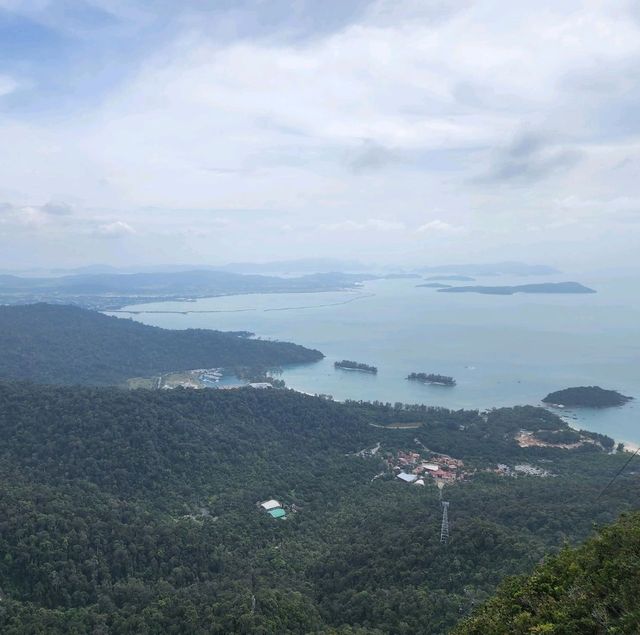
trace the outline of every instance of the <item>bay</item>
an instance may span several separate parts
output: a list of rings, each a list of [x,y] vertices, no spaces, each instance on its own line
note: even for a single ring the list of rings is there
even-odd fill
[[[327,358],[314,364],[284,368],[282,376],[289,387],[309,393],[331,394],[335,398],[417,403],[454,408],[487,408],[520,404],[537,404],[549,392],[570,386],[597,385],[640,397],[640,300],[637,283],[629,278],[593,278],[579,281],[597,289],[599,293],[582,295],[527,295],[499,296],[439,293],[434,289],[417,287],[418,279],[380,280],[368,282],[356,291],[295,294],[262,294],[215,297],[186,302],[166,302],[125,307],[136,320],[166,328],[200,328],[253,331],[258,337],[291,341],[323,351]],[[573,425],[606,434],[631,444],[640,444],[640,409],[634,400],[618,409],[560,411]],[[405,380],[411,371],[451,375],[458,381],[455,387],[431,386]],[[350,359],[378,366],[378,375],[335,370],[332,363],[339,359]],[[523,279],[485,278],[473,284],[523,284]]]

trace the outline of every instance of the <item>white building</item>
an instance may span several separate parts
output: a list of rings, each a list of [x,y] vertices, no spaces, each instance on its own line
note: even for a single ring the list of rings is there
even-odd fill
[[[260,507],[267,511],[277,508],[282,507],[281,505],[278,501],[274,499],[271,499],[260,503]]]
[[[397,476],[397,478],[407,483],[412,483],[416,481],[418,477],[414,474],[409,474],[404,472],[400,472]]]

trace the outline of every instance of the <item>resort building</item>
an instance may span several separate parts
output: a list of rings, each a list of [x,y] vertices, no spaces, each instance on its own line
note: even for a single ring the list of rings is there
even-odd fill
[[[412,483],[416,481],[418,477],[414,474],[409,474],[404,472],[400,472],[397,476],[397,478],[407,483]]]
[[[271,499],[260,503],[260,507],[266,511],[269,511],[281,507],[281,503],[275,499]]]

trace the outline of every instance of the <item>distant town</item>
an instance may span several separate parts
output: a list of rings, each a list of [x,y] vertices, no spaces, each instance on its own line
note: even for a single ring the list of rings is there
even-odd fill
[[[233,389],[247,387],[259,389],[284,388],[284,381],[259,372],[249,372],[246,377],[239,377],[223,368],[205,368],[173,372],[146,378],[142,377],[129,379],[127,383],[129,388],[134,389],[139,388],[169,390],[177,388],[202,389],[206,388]],[[228,380],[228,383],[221,383],[224,379]]]

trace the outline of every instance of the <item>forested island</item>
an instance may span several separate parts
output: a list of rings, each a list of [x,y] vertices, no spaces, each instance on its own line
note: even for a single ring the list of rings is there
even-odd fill
[[[603,480],[618,472],[628,459],[627,453],[607,454],[612,439],[582,432],[585,443],[574,450],[519,446],[515,439],[520,430],[564,431],[568,425],[547,409],[531,407],[501,408],[483,413],[398,404],[335,402],[284,390],[127,391],[111,388],[42,386],[0,383],[0,433],[2,437],[3,493],[1,498],[0,633],[75,633],[206,633],[375,635],[397,633],[444,633],[489,598],[503,577],[530,572],[543,557],[590,535],[594,523],[610,523],[623,511],[640,505],[640,479],[633,471],[623,473],[599,501]],[[446,485],[441,496],[449,502],[450,544],[440,544],[442,508],[434,477],[423,487],[399,482],[387,461],[401,454],[423,460],[463,462],[467,480]],[[287,519],[277,521],[257,509],[256,503],[273,497],[287,509]],[[562,585],[575,572],[557,572]],[[621,589],[609,581],[611,601]],[[555,476],[546,479],[536,465]]]
[[[454,286],[447,288],[439,289],[439,292],[450,293],[476,293],[494,295],[512,295],[517,293],[540,294],[589,294],[596,293],[595,290],[576,282],[562,282],[558,283],[545,283],[520,285],[490,286]]]
[[[433,373],[415,372],[411,372],[407,377],[408,380],[421,382],[422,383],[434,384],[446,386],[456,386],[456,380],[452,377]]]
[[[339,369],[348,370],[360,371],[375,374],[378,372],[378,368],[375,366],[349,360],[343,360],[334,362],[334,367]]]
[[[145,377],[181,370],[204,368],[225,368],[232,372],[238,370],[258,372],[288,364],[316,362],[324,357],[321,352],[291,343],[255,339],[245,332],[224,332],[200,329],[170,330],[150,326],[128,319],[109,317],[96,312],[71,306],[37,304],[0,307],[0,379],[27,380],[40,383],[105,385],[110,384],[125,384],[128,378]]]
[[[610,390],[604,389],[598,386],[588,386],[586,387],[573,387],[550,393],[542,400],[545,403],[555,405],[581,407],[590,407],[595,408],[621,406],[633,399],[632,397],[626,396],[614,390]]]

